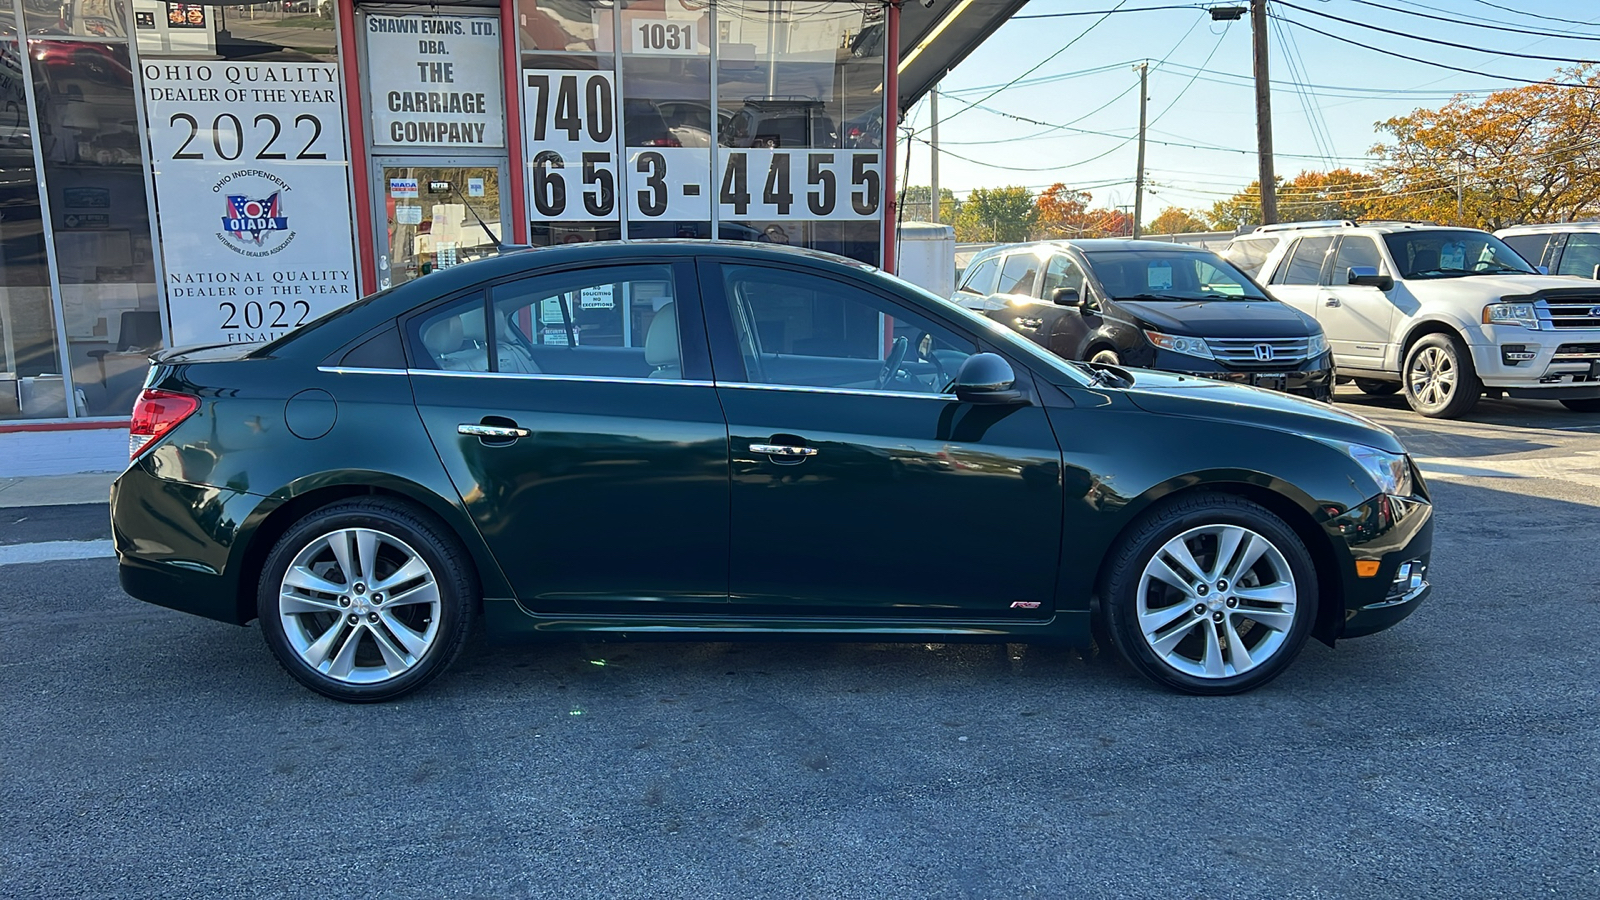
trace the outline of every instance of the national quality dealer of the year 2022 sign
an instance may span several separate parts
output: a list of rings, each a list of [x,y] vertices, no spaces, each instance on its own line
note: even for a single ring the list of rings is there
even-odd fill
[[[168,306],[174,344],[267,341],[357,298],[344,119],[335,66],[321,63],[237,63],[167,60],[142,66]]]

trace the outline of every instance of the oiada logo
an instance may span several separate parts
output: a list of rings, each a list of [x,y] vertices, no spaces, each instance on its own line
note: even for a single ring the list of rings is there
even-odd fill
[[[221,220],[222,230],[218,236],[224,245],[243,255],[255,257],[272,255],[284,249],[294,238],[284,206],[283,194],[288,187],[279,181],[245,193],[236,192],[244,185],[231,184],[222,192],[225,203]]]

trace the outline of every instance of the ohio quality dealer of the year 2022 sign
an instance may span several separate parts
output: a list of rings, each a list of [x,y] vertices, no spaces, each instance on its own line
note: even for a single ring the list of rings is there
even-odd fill
[[[367,14],[364,25],[374,146],[416,148],[500,148],[506,146],[498,20],[484,16],[412,15]]]
[[[142,66],[166,288],[173,344],[267,341],[357,298],[344,119],[335,66],[321,63],[238,63],[166,60]]]

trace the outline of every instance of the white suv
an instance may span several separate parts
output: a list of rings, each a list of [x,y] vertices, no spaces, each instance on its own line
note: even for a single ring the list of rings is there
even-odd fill
[[[1555,224],[1519,225],[1500,230],[1494,233],[1531,263],[1552,273],[1587,278],[1600,278],[1600,220]]]
[[[1545,275],[1495,236],[1480,230],[1398,222],[1345,223],[1267,225],[1251,233],[1254,240],[1273,233],[1282,238],[1262,266],[1259,279],[1274,297],[1317,318],[1327,336],[1341,377],[1349,376],[1367,394],[1403,393],[1413,409],[1428,417],[1455,418],[1468,411],[1484,391],[1519,398],[1556,399],[1576,412],[1600,412],[1600,284],[1588,279]]]

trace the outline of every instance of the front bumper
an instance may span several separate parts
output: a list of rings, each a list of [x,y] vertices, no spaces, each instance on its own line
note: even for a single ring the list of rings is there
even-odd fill
[[[1278,367],[1244,370],[1233,368],[1218,362],[1163,350],[1155,350],[1153,362],[1146,367],[1227,382],[1270,388],[1322,401],[1331,401],[1335,379],[1335,372],[1331,354],[1325,353],[1318,357]]]
[[[1340,548],[1341,582],[1344,588],[1343,621],[1336,637],[1359,637],[1387,629],[1412,614],[1431,595],[1430,572],[1433,529],[1433,510],[1428,498],[1420,493],[1406,498],[1379,495],[1327,521],[1324,526]]]
[[[1600,397],[1600,333],[1592,329],[1565,329],[1533,331],[1518,327],[1500,325],[1483,327],[1487,342],[1470,344],[1469,348],[1477,374],[1486,387],[1503,391],[1510,396],[1525,399],[1574,399]]]

